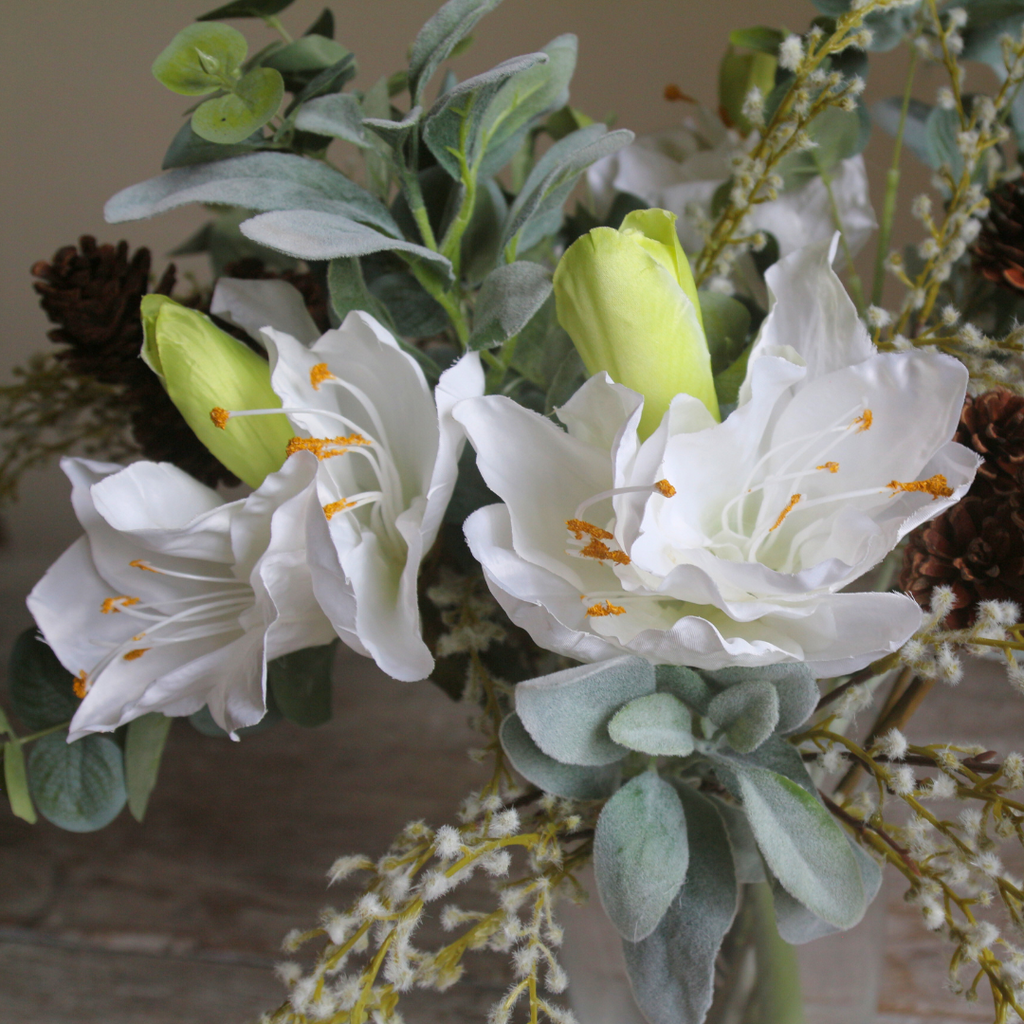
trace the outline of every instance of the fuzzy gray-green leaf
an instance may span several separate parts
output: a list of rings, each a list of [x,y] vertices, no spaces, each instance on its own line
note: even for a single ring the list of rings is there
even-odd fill
[[[345,140],[363,148],[368,148],[370,143],[363,125],[363,113],[358,99],[350,93],[335,93],[318,97],[302,105],[295,117],[295,125],[298,129]]]
[[[706,673],[707,677],[717,686],[731,686],[752,680],[763,680],[775,687],[779,698],[779,720],[775,730],[782,734],[790,733],[804,723],[814,710],[821,696],[815,676],[805,663],[793,662],[750,668],[733,667]]]
[[[566,764],[587,765],[604,765],[620,760],[628,751],[611,739],[608,733],[608,723],[619,708],[633,699],[655,691],[654,667],[643,659],[632,656],[621,656],[607,661],[579,666],[520,683],[515,688],[516,711],[530,735],[544,753]]]
[[[593,800],[606,798],[618,789],[621,772],[617,763],[591,767],[564,764],[546,755],[534,742],[515,713],[506,717],[501,726],[500,741],[511,764],[522,776],[545,792],[570,799]]]
[[[686,817],[677,791],[653,771],[647,771],[629,781],[606,803],[598,820],[594,838],[594,866],[597,888],[603,907],[621,936],[631,942],[638,942],[652,933],[675,898],[686,877],[689,858]]]
[[[705,714],[715,692],[701,676],[692,669],[683,666],[659,665],[656,669],[657,687],[660,692],[670,693],[701,714]]]
[[[139,822],[143,820],[150,796],[155,787],[165,744],[172,720],[161,713],[153,712],[142,716],[130,722],[127,729],[124,758],[124,766],[129,809],[133,817]]]
[[[688,756],[694,749],[690,712],[684,704],[669,693],[653,693],[633,700],[621,708],[609,722],[608,731],[614,741],[632,750],[654,756]]]
[[[712,1001],[716,959],[725,935],[731,925],[737,909],[738,891],[727,834],[713,804],[693,790],[682,786],[678,791],[686,816],[690,855],[686,880],[654,932],[640,942],[623,941],[627,969],[635,997],[649,1024],[702,1024]]]
[[[495,268],[485,279],[478,295],[474,316],[474,326],[469,342],[469,349],[480,350],[497,346],[520,333],[539,310],[552,292],[551,276],[547,269],[539,264],[525,261],[518,261]]]
[[[761,680],[752,680],[726,688],[712,700],[706,714],[717,725],[725,730],[726,737],[733,749],[741,753],[748,753],[755,750],[771,736],[779,719],[779,702],[778,693],[771,683]]]

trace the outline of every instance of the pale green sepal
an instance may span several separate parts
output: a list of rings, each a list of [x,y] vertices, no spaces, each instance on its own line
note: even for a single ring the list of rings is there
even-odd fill
[[[645,401],[640,427],[641,437],[649,436],[661,421],[673,398],[683,392],[699,399],[716,420],[720,418],[709,353],[702,325],[699,301],[689,266],[675,233],[676,216],[666,211],[649,210],[630,213],[619,230],[600,226],[577,240],[566,252],[554,273],[558,320],[569,334],[591,376],[605,370],[613,380],[643,394]]]
[[[210,414],[215,407],[229,411],[281,408],[281,401],[270,386],[270,369],[267,361],[213,324],[206,316],[166,299],[156,311],[150,360],[154,347],[162,378],[169,396],[199,439],[224,466],[253,488],[257,488],[268,474],[282,468],[293,432],[285,415],[246,416],[229,419],[223,429],[214,424]]]
[[[157,346],[155,340],[155,333],[157,316],[164,303],[178,304],[168,296],[156,293],[152,293],[144,296],[141,301],[140,308],[140,316],[144,332],[144,340],[140,355],[147,366],[163,380],[164,375]]]
[[[614,741],[632,750],[654,756],[688,756],[694,749],[690,712],[680,700],[668,693],[655,693],[632,700],[618,711],[608,724],[609,734]]]

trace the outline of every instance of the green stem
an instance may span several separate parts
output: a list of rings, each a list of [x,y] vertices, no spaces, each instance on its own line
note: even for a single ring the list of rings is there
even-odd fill
[[[401,186],[420,233],[424,245],[434,251],[438,251],[438,243],[429,219],[419,182],[415,174],[399,162]]]
[[[15,737],[11,734],[12,741],[22,746],[42,738],[53,733],[65,730],[70,726],[70,720],[21,737]]]
[[[410,271],[424,288],[442,307],[449,317],[455,329],[460,346],[464,351],[467,347],[469,336],[469,328],[465,315],[457,298],[449,291],[439,286],[436,278],[417,260],[408,260]]]
[[[875,306],[881,303],[884,284],[886,260],[888,256],[896,208],[896,200],[900,177],[900,159],[904,134],[918,58],[918,52],[912,41],[911,50],[911,58],[902,103],[899,123],[893,149],[892,163],[886,177],[886,190],[883,203],[883,211],[874,269],[871,301]]]
[[[276,15],[270,15],[263,18],[267,26],[276,31],[281,36],[285,43],[293,43],[293,38]]]

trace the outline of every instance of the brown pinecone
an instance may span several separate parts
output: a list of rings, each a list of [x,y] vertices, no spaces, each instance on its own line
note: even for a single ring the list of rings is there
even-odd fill
[[[1001,387],[966,400],[954,440],[976,452],[984,458],[970,491],[970,495],[980,497],[1015,494],[1019,492],[1024,480],[1024,398]]]
[[[989,194],[990,210],[972,250],[975,271],[999,286],[1015,292],[1024,292],[1024,178],[1001,184]]]
[[[985,600],[1011,600],[1024,604],[1024,504],[1020,492],[1007,496],[980,497],[969,495],[935,519],[911,533],[898,586],[928,608],[933,587],[942,584],[950,586],[956,597],[954,608],[945,621],[947,628],[958,629],[967,627],[974,620],[976,603]]]
[[[94,238],[83,235],[78,246],[61,247],[50,262],[40,261],[31,268],[43,309],[57,328],[49,333],[50,340],[67,347],[56,355],[73,374],[92,377],[104,383],[122,386],[135,440],[146,458],[173,463],[209,485],[238,483],[237,478],[218,462],[192,432],[152,372],[139,357],[143,336],[138,306],[148,290],[150,254],[144,247],[129,258],[127,242],[98,246]],[[155,291],[169,295],[175,279],[173,264],[165,273]]]

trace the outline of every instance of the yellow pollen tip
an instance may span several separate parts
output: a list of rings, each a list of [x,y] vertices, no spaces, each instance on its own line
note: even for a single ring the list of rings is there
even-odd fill
[[[584,534],[588,535],[592,538],[602,540],[613,539],[614,535],[610,532],[580,519],[573,519],[566,520],[566,526],[568,530],[574,534],[577,540],[581,540]]]
[[[132,637],[132,640],[136,642],[140,641],[144,638],[146,634],[144,632],[139,634]]]
[[[290,456],[299,451],[310,451],[321,461],[344,454],[353,446],[369,446],[371,442],[361,434],[354,433],[347,436],[340,436],[332,438],[309,438],[293,437],[288,443],[286,450],[286,456]]]
[[[103,614],[119,613],[122,607],[128,607],[139,603],[140,599],[136,597],[124,596],[105,598],[100,609]]]
[[[123,656],[123,660],[130,661],[136,660],[146,653],[151,648],[144,648],[142,649],[134,649],[129,651]]]
[[[220,429],[225,429],[230,416],[228,411],[220,407],[214,407],[210,413],[210,418],[214,425]]]
[[[85,670],[81,670],[75,678],[73,686],[73,691],[76,697],[83,699],[87,694],[89,687],[89,680]]]
[[[138,569],[153,572],[159,574],[164,574],[147,564],[142,559],[136,559],[129,563],[130,566]]]
[[[321,385],[324,381],[336,379],[335,375],[330,372],[326,363],[318,363],[310,370],[310,382],[313,389],[318,391]]]
[[[826,470],[830,473],[835,474],[839,469],[839,463],[830,461],[816,467],[817,470]]]
[[[779,515],[775,523],[768,531],[771,532],[778,528],[793,509],[798,504],[802,497],[800,493],[792,495],[788,504]]]
[[[597,560],[610,560],[618,564],[625,565],[630,564],[630,557],[624,552],[610,549],[600,539],[594,538],[578,553],[584,557],[593,558]]]
[[[675,488],[671,485],[667,479],[662,479],[654,484],[654,489],[665,497],[668,498],[674,497],[677,492]]]
[[[625,609],[621,606],[615,605],[606,600],[604,602],[593,605],[586,610],[586,615],[592,617],[603,617],[611,615],[617,616],[625,613]]]
[[[930,494],[934,500],[940,497],[950,497],[955,492],[948,485],[947,478],[942,474],[937,474],[923,481],[901,482],[893,479],[885,486],[895,493],[905,492],[907,493],[918,492]]]
[[[354,506],[356,503],[352,501],[348,501],[344,499],[341,499],[324,506],[323,509],[326,519],[329,520],[336,514]]]
[[[873,413],[871,409],[865,409],[862,415],[856,418],[850,426],[857,426],[857,433],[865,432],[870,429],[873,423]]]

